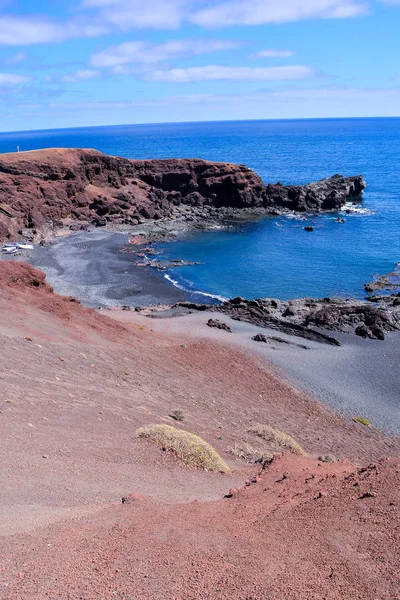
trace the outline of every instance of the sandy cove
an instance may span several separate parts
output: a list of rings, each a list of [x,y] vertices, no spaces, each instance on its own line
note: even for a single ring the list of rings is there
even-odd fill
[[[208,315],[200,313],[165,321],[153,320],[152,328],[166,335],[195,335],[199,338],[230,345],[238,351],[245,350],[280,369],[281,375],[306,392],[347,417],[361,416],[368,419],[373,426],[396,434],[400,434],[400,383],[398,375],[400,364],[400,332],[386,332],[384,340],[365,340],[353,334],[334,331],[323,332],[340,340],[340,348],[285,334],[280,331],[271,331],[229,318],[226,314],[215,313]],[[38,268],[46,272],[57,293],[79,297],[86,306],[109,308],[119,305],[144,306],[159,303],[172,304],[192,298],[199,302],[210,302],[210,297],[190,294],[173,286],[155,269],[137,266],[137,247],[126,244],[130,234],[98,230],[91,232],[79,232],[45,247],[40,247],[19,257],[11,257],[11,262],[27,259]],[[117,311],[112,311],[114,318],[137,322],[148,328],[150,320],[135,313]],[[230,323],[233,334],[210,330],[206,325],[209,316]],[[252,337],[260,333],[281,337],[291,344],[277,343],[263,344],[252,341]],[[375,303],[365,302],[366,307],[377,312]],[[308,346],[307,351],[297,347],[295,343]],[[125,253],[126,248],[134,253]],[[314,326],[313,331],[322,331]]]
[[[160,329],[174,327],[173,321],[156,321],[128,312],[99,312],[54,294],[41,273],[24,264],[2,262],[0,279],[1,407],[1,518],[0,523],[1,597],[7,600],[135,598],[157,600],[200,598],[241,599],[392,599],[397,596],[396,569],[399,548],[395,525],[399,499],[398,460],[400,439],[342,418],[282,379],[264,359],[226,342],[216,330],[208,340],[193,326],[188,333]],[[231,474],[224,475],[185,468],[170,454],[134,436],[138,426],[153,422],[175,424],[169,415],[178,408],[184,415],[182,426],[208,440],[232,466]],[[291,434],[310,456],[283,455],[265,469],[236,459],[229,450],[249,439],[248,428],[260,421]],[[328,454],[338,459],[325,464],[317,458]],[[140,494],[122,506],[121,498],[132,493]],[[232,487],[232,498],[223,498]]]

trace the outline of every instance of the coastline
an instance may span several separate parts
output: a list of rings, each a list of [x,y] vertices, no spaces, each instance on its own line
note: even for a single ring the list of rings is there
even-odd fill
[[[212,303],[212,299],[203,293],[191,294],[174,286],[165,276],[164,272],[148,267],[137,266],[137,254],[141,254],[142,245],[129,246],[130,254],[122,252],[132,234],[131,227],[129,233],[96,229],[90,232],[76,232],[45,247],[38,247],[29,255],[18,257],[17,261],[26,259],[34,266],[45,272],[56,293],[77,298],[86,306],[103,309],[114,318],[128,322],[134,322],[168,335],[187,335],[219,342],[260,357],[269,365],[273,365],[280,376],[346,418],[360,416],[369,419],[373,426],[396,435],[400,434],[399,404],[400,390],[396,375],[400,366],[400,333],[387,334],[385,341],[364,340],[351,333],[341,333],[316,329],[322,333],[340,340],[341,347],[333,347],[280,332],[278,336],[289,343],[260,344],[253,341],[252,337],[259,333],[276,335],[276,331],[261,326],[231,319],[228,314],[200,312],[169,319],[150,319],[141,313],[122,311],[122,307],[144,307],[152,305],[169,306],[179,302]],[[209,317],[220,319],[230,325],[235,335],[208,328],[206,324]],[[308,352],[298,347],[299,341],[308,346]],[[134,234],[144,230],[139,228]]]
[[[60,238],[47,247],[38,247],[27,259],[32,265],[46,273],[56,293],[68,296],[75,296],[87,306],[95,308],[109,308],[117,306],[143,306],[155,304],[168,304],[188,300],[189,295],[168,282],[158,270],[137,266],[138,259],[134,255],[142,250],[140,246],[131,247],[135,254],[126,254],[120,251],[128,241],[130,233],[96,230],[94,231],[73,233],[66,238]]]
[[[178,289],[166,279],[163,272],[136,264],[140,246],[131,246],[132,254],[122,253],[131,233],[96,230],[91,232],[77,232],[66,238],[61,238],[49,246],[36,248],[28,258],[32,265],[44,271],[56,293],[76,297],[86,306],[103,309],[114,318],[128,322],[135,322],[169,335],[192,335],[231,345],[260,357],[279,371],[279,375],[346,417],[362,416],[370,420],[373,426],[400,435],[399,405],[400,391],[396,375],[400,366],[400,333],[387,334],[385,341],[365,340],[353,334],[317,330],[339,340],[341,348],[300,338],[280,332],[279,337],[291,343],[257,343],[250,338],[259,333],[277,335],[277,331],[240,321],[232,320],[227,314],[200,312],[168,319],[150,319],[143,313],[121,311],[121,307],[128,306],[170,305],[187,301],[211,304],[211,299]],[[231,325],[233,335],[205,326],[211,316]],[[299,342],[309,347],[307,351],[298,347]]]

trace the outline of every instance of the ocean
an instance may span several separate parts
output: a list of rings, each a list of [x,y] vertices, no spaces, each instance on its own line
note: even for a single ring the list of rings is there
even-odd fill
[[[337,215],[328,214],[301,220],[285,217],[270,217],[213,231],[187,233],[176,241],[160,244],[165,258],[190,260],[202,264],[174,269],[164,274],[173,284],[190,292],[197,291],[226,298],[240,295],[248,298],[265,297],[280,298],[342,296],[363,297],[363,286],[373,275],[391,272],[400,260],[400,185],[398,181],[398,171],[400,164],[400,118],[371,118],[367,119],[331,119],[164,124],[100,127],[0,134],[0,152],[36,149],[48,147],[72,147],[95,148],[105,153],[136,159],[193,157],[244,164],[256,171],[266,182],[281,182],[285,184],[303,184],[339,173],[345,175],[363,174],[367,184],[361,211],[344,215],[345,223],[337,223]],[[306,224],[314,225],[314,232],[303,231]]]

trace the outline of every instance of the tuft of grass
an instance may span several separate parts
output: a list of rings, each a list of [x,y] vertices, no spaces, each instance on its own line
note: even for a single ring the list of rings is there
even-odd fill
[[[243,460],[250,463],[266,463],[272,461],[273,457],[272,453],[256,448],[246,442],[241,442],[239,443],[235,443],[233,447],[229,448],[229,453],[236,457],[235,458]]]
[[[370,421],[363,417],[357,416],[359,417],[353,417],[352,420],[357,423],[359,423],[365,426],[370,427],[371,427],[371,425]]]
[[[224,473],[229,472],[229,467],[213,447],[200,437],[186,431],[168,425],[160,424],[156,424],[143,427],[137,430],[137,435],[142,438],[147,438],[161,445],[165,448],[174,452],[186,465],[212,471]]]
[[[289,450],[294,453],[305,456],[308,454],[304,451],[301,447],[291,436],[273,428],[267,425],[260,424],[256,424],[248,430],[248,431],[269,442],[275,443],[278,447]]]

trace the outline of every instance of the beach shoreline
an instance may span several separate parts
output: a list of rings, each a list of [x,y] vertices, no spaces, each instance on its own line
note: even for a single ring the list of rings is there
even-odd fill
[[[190,335],[231,345],[261,358],[278,370],[280,376],[347,418],[360,416],[369,420],[373,426],[396,435],[400,434],[399,404],[400,390],[396,375],[400,366],[400,333],[387,333],[385,341],[365,340],[353,334],[318,330],[337,339],[341,346],[334,347],[279,332],[279,337],[291,343],[257,343],[251,339],[257,334],[276,335],[276,331],[256,325],[232,319],[227,315],[213,312],[198,312],[169,319],[151,319],[133,309],[151,306],[169,306],[186,301],[210,304],[214,301],[205,294],[191,294],[174,286],[165,276],[165,272],[147,267],[137,266],[137,254],[142,254],[143,246],[127,244],[133,232],[106,231],[97,229],[90,232],[78,232],[44,247],[38,247],[27,256],[22,256],[17,259],[28,259],[31,264],[46,273],[48,281],[58,294],[75,297],[86,306],[104,310],[114,318],[127,322],[135,322],[169,335]],[[205,325],[210,317],[220,319],[232,328],[233,334],[209,328]],[[299,342],[308,346],[309,350],[298,348]]]

